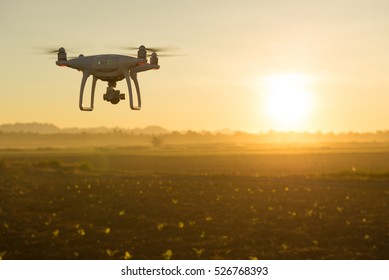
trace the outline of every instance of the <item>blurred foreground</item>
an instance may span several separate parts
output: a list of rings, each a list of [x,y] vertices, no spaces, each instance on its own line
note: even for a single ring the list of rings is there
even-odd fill
[[[0,258],[7,259],[389,259],[389,214],[387,210],[389,199],[389,152],[380,144],[339,144],[326,148],[320,145],[305,147],[300,145],[232,146],[228,144],[115,147],[76,149],[4,149],[0,151]]]

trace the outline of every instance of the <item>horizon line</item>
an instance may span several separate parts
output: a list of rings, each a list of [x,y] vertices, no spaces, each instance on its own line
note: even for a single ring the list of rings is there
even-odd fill
[[[65,130],[76,129],[80,130],[101,129],[113,130],[117,129],[122,130],[145,130],[152,127],[158,128],[164,130],[169,133],[176,132],[187,132],[191,131],[199,133],[210,132],[218,133],[223,132],[228,132],[227,134],[241,133],[254,134],[284,133],[307,134],[333,134],[338,135],[354,133],[355,134],[370,134],[385,133],[389,132],[389,128],[387,129],[380,129],[365,131],[356,131],[354,130],[342,131],[314,130],[278,130],[270,128],[270,129],[254,131],[238,129],[230,128],[227,127],[223,128],[210,130],[204,129],[193,129],[189,128],[183,129],[172,129],[166,128],[160,125],[155,124],[142,127],[139,126],[130,128],[129,127],[111,126],[107,126],[103,125],[99,126],[90,126],[86,127],[80,126],[59,126],[55,124],[47,122],[40,122],[35,121],[31,122],[26,122],[4,123],[0,123],[0,127],[5,126],[30,125],[45,125],[52,126],[60,130]]]

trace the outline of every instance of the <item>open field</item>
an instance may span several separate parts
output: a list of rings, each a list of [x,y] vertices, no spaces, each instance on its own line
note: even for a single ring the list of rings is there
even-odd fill
[[[345,149],[341,151],[275,151],[260,153],[225,154],[218,152],[198,152],[174,153],[125,149],[85,151],[44,149],[40,150],[0,150],[0,257],[6,259],[257,259],[389,259],[389,152],[365,149],[362,153]]]

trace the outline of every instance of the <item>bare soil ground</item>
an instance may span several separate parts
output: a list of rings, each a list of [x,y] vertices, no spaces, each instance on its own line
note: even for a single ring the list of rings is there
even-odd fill
[[[289,259],[389,259],[389,154],[385,152],[343,153],[326,153],[234,155],[186,155],[182,156],[136,155],[104,152],[94,153],[41,152],[27,153],[17,151],[0,155],[0,256],[4,259]]]

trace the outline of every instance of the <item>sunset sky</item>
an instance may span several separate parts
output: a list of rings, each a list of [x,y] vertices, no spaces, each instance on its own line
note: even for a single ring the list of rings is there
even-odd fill
[[[226,1],[193,0],[137,1],[114,0],[108,1],[53,1],[1,0],[0,5],[1,59],[0,78],[0,123],[31,122],[53,123],[61,127],[91,127],[100,126],[132,128],[159,125],[171,130],[218,130],[226,128],[254,132],[273,130],[318,131],[372,131],[389,129],[389,0],[340,0],[294,1],[290,0],[260,1],[256,0]],[[121,47],[142,45],[151,47],[172,46],[179,48],[176,52],[186,56],[160,58],[161,70],[139,73],[143,104],[142,111],[131,111],[127,101],[114,105],[102,100],[107,83],[99,81],[96,90],[95,111],[82,113],[77,106],[82,73],[69,68],[60,68],[55,65],[56,55],[38,55],[39,48],[67,48],[69,55],[114,53],[127,54]],[[116,88],[127,93],[126,81],[121,81]],[[137,52],[127,52],[131,56]]]

